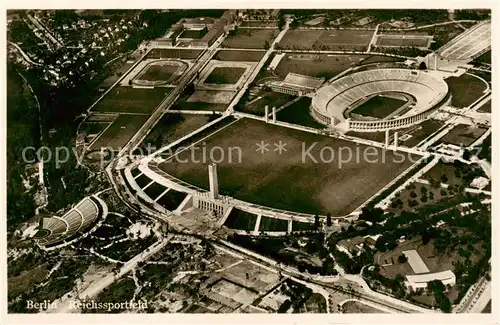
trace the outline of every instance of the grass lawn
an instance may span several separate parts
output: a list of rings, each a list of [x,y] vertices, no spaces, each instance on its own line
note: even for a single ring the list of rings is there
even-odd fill
[[[149,145],[158,149],[194,131],[209,122],[211,115],[189,114],[167,113],[161,119],[154,127],[144,140],[141,145],[142,148],[147,148],[149,143]]]
[[[181,100],[177,102],[171,108],[171,110],[197,110],[212,111],[221,112],[225,110],[228,106],[230,104],[222,104],[203,102],[188,102],[185,100]]]
[[[331,212],[333,216],[347,215],[372,196],[395,177],[411,165],[410,159],[399,159],[403,162],[397,162],[392,151],[384,151],[378,148],[370,148],[369,153],[377,152],[379,158],[370,157],[370,161],[365,161],[362,157],[356,158],[356,153],[363,155],[367,146],[347,141],[290,129],[249,119],[241,119],[205,140],[203,146],[209,154],[216,146],[218,164],[219,186],[222,193],[246,201],[276,208],[300,212],[325,214]],[[161,169],[187,182],[208,189],[207,165],[211,162],[200,163],[198,159],[189,159],[191,150],[187,150],[179,154],[179,158],[159,165]],[[257,145],[263,141],[269,143],[268,150],[261,154],[256,151]],[[273,149],[278,142],[286,143],[286,151],[279,153]],[[221,149],[227,155],[220,161]],[[180,163],[185,158],[188,162]],[[320,152],[324,153],[321,158]]]
[[[372,30],[324,30],[320,29],[316,30],[309,30],[292,29],[288,30],[279,44],[281,48],[288,49],[296,49],[331,50],[358,50],[362,51],[366,49],[373,35],[374,31]]]
[[[307,309],[307,313],[327,313],[327,305],[324,296],[318,293],[313,293],[309,299],[305,302],[305,308]]]
[[[161,80],[162,81],[168,81],[181,66],[176,65],[162,64],[155,64],[153,65],[149,65],[147,69],[137,80],[157,81]]]
[[[261,220],[259,226],[259,231],[264,232],[262,231],[267,231],[271,232],[275,231],[280,232],[286,232],[288,229],[288,221],[286,220],[261,216]]]
[[[392,202],[395,205],[390,205],[388,211],[392,212],[396,215],[398,215],[403,211],[413,211],[422,207],[423,206],[433,204],[439,202],[444,199],[452,197],[453,195],[449,190],[442,188],[433,188],[432,186],[425,184],[421,184],[416,182],[412,184],[415,185],[415,188],[407,188],[400,192]],[[421,189],[424,188],[427,190],[427,194],[426,199],[422,200]],[[410,192],[414,192],[417,196],[413,198]],[[400,205],[395,203],[400,199]],[[415,202],[410,203],[412,199]],[[431,200],[431,196],[433,197]]]
[[[291,95],[274,92],[265,92],[259,95],[260,99],[249,101],[245,103],[240,102],[236,108],[239,111],[256,115],[263,116],[265,112],[265,106],[269,104],[269,113],[273,112],[272,111],[272,106],[277,108],[281,106],[294,99],[296,97]]]
[[[184,49],[170,49],[172,48],[167,49],[155,48],[145,57],[148,59],[161,59],[166,58],[189,59],[196,59],[204,50]]]
[[[227,227],[232,229],[245,230],[254,231],[255,225],[257,219],[257,215],[253,214],[234,208],[231,211],[224,224]]]
[[[144,191],[150,198],[154,200],[155,199],[167,189],[166,187],[158,183],[154,182],[145,189]]]
[[[298,101],[282,110],[277,113],[277,120],[309,127],[321,129],[325,128],[326,126],[316,121],[310,114],[310,110],[311,98],[307,97],[303,97]]]
[[[464,74],[459,77],[450,77],[445,79],[452,94],[451,105],[458,108],[462,108],[468,106],[474,102],[484,94],[483,92],[487,89],[486,84],[481,80],[474,76],[468,74]]]
[[[250,51],[240,50],[242,51],[236,50],[219,50],[216,54],[213,59],[223,61],[232,61],[255,62],[259,62],[262,58],[266,52],[264,51]]]
[[[379,46],[414,47],[426,47],[429,43],[429,38],[424,36],[410,35],[382,35],[377,37],[376,45]]]
[[[365,55],[340,55],[318,54],[290,53],[282,58],[275,70],[276,74],[283,78],[290,72],[316,77],[322,77],[329,79],[333,77],[341,72],[362,62],[362,60],[369,57]]]
[[[146,88],[136,88],[124,86],[117,86],[110,91],[105,97],[92,108],[92,111],[103,112],[118,112],[144,114],[152,113],[172,89],[161,87],[156,87],[152,89]]]
[[[263,49],[265,48],[266,40],[269,46],[278,34],[278,29],[248,29],[240,28],[236,30],[229,32],[229,36],[222,42],[222,47],[234,48]]]
[[[464,173],[471,173],[475,171],[480,175],[484,176],[484,174],[479,166],[475,165],[470,165],[460,164],[461,168],[456,167],[455,165],[450,163],[439,162],[428,171],[420,178],[427,180],[441,180],[442,183],[453,185],[460,185],[469,186],[470,184],[466,183],[463,177],[465,176]]]
[[[428,119],[423,122],[412,127],[407,129],[399,130],[400,136],[404,134],[410,134],[412,137],[405,141],[401,141],[399,142],[408,147],[412,147],[416,145],[422,141],[441,128],[445,124],[441,121],[432,119]]]
[[[477,110],[480,112],[487,113],[491,113],[491,100],[488,101]]]
[[[383,96],[378,95],[368,100],[359,106],[354,109],[351,113],[358,114],[363,116],[367,116],[379,118],[384,118],[405,104],[406,102],[402,100],[396,99],[391,97]]]
[[[474,60],[476,62],[491,64],[491,49],[490,51],[486,52]]]
[[[480,127],[471,126],[464,124],[458,124],[454,128],[439,140],[442,142],[450,144],[454,144],[459,146],[463,145],[464,146],[469,146],[483,134],[488,130]]]
[[[81,125],[79,129],[79,133],[83,133],[88,135],[93,134],[98,134],[106,128],[109,124],[109,122],[86,122]]]
[[[129,114],[125,115],[120,115],[99,137],[92,145],[91,150],[100,150],[100,148],[111,148],[114,150],[120,150],[132,137],[148,119],[150,115],[134,115]]]
[[[204,37],[208,32],[208,31],[205,27],[204,29],[198,30],[184,30],[179,37],[180,38],[185,38],[200,39]]]
[[[402,59],[394,57],[381,55],[374,55],[370,56],[366,56],[366,59],[363,59],[360,63],[360,65],[364,65],[368,64],[386,62],[397,62],[402,61]]]
[[[139,187],[143,188],[151,182],[152,180],[144,174],[143,174],[139,176],[134,180]]]
[[[176,210],[183,201],[187,196],[187,194],[182,192],[177,191],[173,189],[171,189],[160,198],[156,202],[168,210],[171,211]]]
[[[216,67],[211,73],[205,80],[204,82],[208,84],[236,84],[246,70],[245,68],[225,67]]]

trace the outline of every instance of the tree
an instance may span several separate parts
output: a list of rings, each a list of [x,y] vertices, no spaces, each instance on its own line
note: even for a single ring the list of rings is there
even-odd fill
[[[316,230],[319,229],[320,226],[319,217],[320,216],[316,215],[314,217],[314,226]]]
[[[280,11],[278,22],[278,27],[280,31],[282,30],[285,25],[285,20],[284,16]]]
[[[327,213],[326,222],[328,227],[332,226],[332,224],[331,213]]]
[[[403,254],[401,254],[398,258],[398,262],[401,263],[401,264],[406,262],[407,261],[407,257]]]
[[[427,70],[427,66],[425,62],[423,61],[422,61],[419,66],[419,69],[422,70]]]

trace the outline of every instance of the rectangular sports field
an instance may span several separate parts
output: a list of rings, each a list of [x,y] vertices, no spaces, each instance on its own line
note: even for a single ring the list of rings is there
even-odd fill
[[[114,150],[118,150],[124,146],[148,119],[150,115],[137,115],[128,114],[124,115],[120,115],[99,137],[92,145],[91,150],[99,150],[106,147],[113,148]]]
[[[371,98],[353,110],[352,113],[367,116],[379,118],[384,118],[393,112],[397,109],[405,104],[405,101],[385,96],[376,96]]]
[[[259,51],[237,50],[219,50],[213,58],[214,60],[227,61],[232,61],[255,62],[259,62],[262,58],[266,52],[264,51]]]
[[[418,35],[377,35],[376,46],[403,47],[428,47],[430,43],[431,38],[426,36]]]
[[[323,77],[327,79],[331,78],[343,71],[349,68],[359,64],[369,57],[365,55],[337,55],[300,53],[287,53],[281,60],[274,72],[282,78],[285,78],[287,74],[291,72],[316,77]]]
[[[112,89],[105,97],[92,108],[92,111],[101,112],[120,112],[125,113],[148,114],[152,113],[167,95],[170,93],[171,89],[162,87],[148,88],[136,88],[124,86],[117,86]]]
[[[303,49],[330,50],[366,50],[375,30],[323,30],[317,29],[313,30],[293,29],[288,30],[279,44],[281,48],[288,49],[292,49],[296,48]]]
[[[236,84],[246,70],[246,68],[230,67],[216,67],[207,78],[206,78],[204,82],[210,84],[210,83],[215,84]]]
[[[241,119],[205,139],[196,152],[201,153],[204,149],[208,157],[213,157],[213,161],[218,163],[219,186],[222,192],[241,200],[276,208],[299,212],[324,214],[331,212],[334,217],[349,214],[412,164],[408,156],[396,158],[392,151],[384,151],[351,142],[273,125],[250,119]],[[160,164],[161,169],[187,182],[208,189],[207,165],[212,161],[199,162],[202,156],[192,158],[192,150],[186,150],[173,159]],[[261,142],[264,146],[261,151],[257,151]],[[281,140],[281,155],[279,152]],[[181,163],[182,159],[188,162]]]
[[[249,29],[239,28],[227,37],[222,44],[223,47],[247,49],[264,49],[266,41],[270,44],[278,34],[278,29]]]
[[[468,146],[470,145],[483,134],[487,131],[487,129],[470,125],[462,124],[457,125],[440,140],[441,142],[458,145]]]
[[[313,128],[324,129],[326,126],[318,122],[311,116],[310,111],[310,107],[312,99],[308,97],[302,97],[301,99],[287,107],[277,112],[277,120],[281,121]]]
[[[162,59],[166,58],[189,59],[196,59],[204,50],[186,49],[176,49],[168,48],[170,49],[155,48],[145,57],[148,59]]]
[[[491,100],[488,101],[478,109],[479,112],[486,113],[491,113]]]

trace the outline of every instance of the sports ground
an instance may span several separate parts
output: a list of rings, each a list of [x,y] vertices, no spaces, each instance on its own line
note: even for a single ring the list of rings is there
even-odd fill
[[[259,62],[262,58],[266,52],[264,51],[259,51],[237,50],[219,50],[213,58],[214,60],[227,61],[234,61],[255,62]]]
[[[378,35],[375,43],[376,46],[389,47],[412,47],[427,48],[430,44],[432,38],[427,36],[417,35]]]
[[[470,125],[459,124],[447,133],[440,141],[441,142],[452,144],[459,146],[463,145],[464,146],[468,146],[470,145],[483,134],[487,131],[487,129]]]
[[[163,87],[147,88],[138,88],[123,86],[117,86],[111,90],[108,94],[92,108],[92,111],[103,112],[119,112],[124,113],[147,114],[152,113],[161,102],[168,94],[172,89]]]
[[[331,50],[366,50],[367,47],[373,36],[374,30],[295,30],[292,29],[288,30],[279,44],[282,49],[293,49],[297,48],[302,49]]]
[[[216,67],[211,73],[205,80],[204,83],[223,84],[236,84],[246,70],[245,68],[231,67]]]
[[[371,98],[365,102],[354,109],[351,113],[358,114],[363,116],[367,116],[379,118],[384,118],[386,117],[397,109],[405,104],[405,101],[385,96],[376,96]]]
[[[99,150],[102,148],[112,148],[115,150],[122,148],[133,136],[148,119],[150,115],[139,115],[125,114],[119,116],[99,137],[91,146],[90,150]]]
[[[278,29],[251,29],[239,28],[238,30],[232,31],[222,44],[222,47],[235,48],[260,49],[264,49],[267,41],[268,45],[272,44],[271,43],[278,34]]]
[[[166,49],[156,48],[150,51],[146,57],[146,59],[163,59],[167,58],[188,59],[196,59],[204,50],[184,49],[174,49],[170,48]]]
[[[411,161],[406,156],[398,162],[394,162],[395,157],[392,151],[383,151],[378,148],[369,148],[373,158],[363,159],[363,153],[367,146],[343,140],[308,133],[248,119],[242,119],[214,134],[197,145],[197,149],[205,148],[206,153],[215,152],[214,158],[218,165],[219,185],[221,192],[241,200],[276,208],[299,212],[325,214],[329,212],[336,216],[342,216],[350,213],[375,194],[385,185],[411,165]],[[210,161],[197,163],[200,157],[195,156],[192,160],[191,149],[181,153],[171,161],[160,164],[160,168],[170,174],[187,182],[208,189],[207,165]],[[259,152],[257,144],[263,141],[268,144],[269,151]],[[286,150],[280,154],[276,151],[278,142],[285,143]],[[224,151],[225,157],[221,162],[221,150]],[[309,150],[310,155],[303,154]],[[352,155],[349,159],[349,150]]]

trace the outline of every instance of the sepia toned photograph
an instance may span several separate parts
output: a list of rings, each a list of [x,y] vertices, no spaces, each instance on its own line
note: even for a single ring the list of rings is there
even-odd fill
[[[6,150],[6,292],[3,304],[8,314],[64,314],[69,324],[74,314],[303,314],[426,314],[435,317],[445,314],[492,314],[492,257],[492,10],[487,8],[435,9],[178,9],[6,9],[6,106],[5,110]]]

